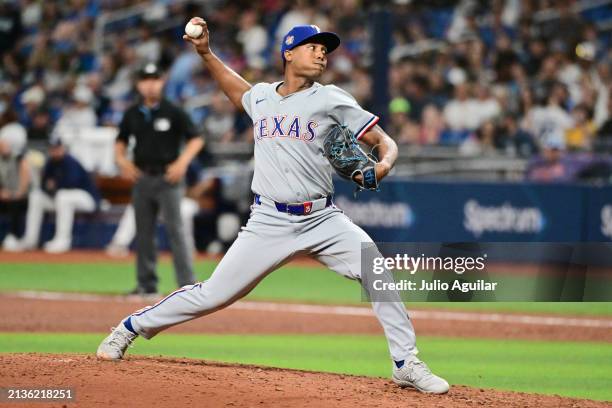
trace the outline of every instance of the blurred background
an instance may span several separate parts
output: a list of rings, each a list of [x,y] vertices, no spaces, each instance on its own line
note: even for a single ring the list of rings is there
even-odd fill
[[[209,23],[212,47],[219,57],[251,83],[279,81],[283,74],[278,50],[281,37],[295,24],[313,24],[340,35],[343,44],[333,53],[321,83],[335,83],[352,94],[363,107],[381,116],[382,127],[397,141],[401,151],[395,170],[378,194],[363,193],[355,199],[350,184],[338,183],[337,204],[379,241],[414,240],[612,241],[612,51],[612,0],[561,1],[529,0],[474,1],[414,0],[376,1],[177,1],[72,0],[68,1],[0,0],[0,140],[33,168],[32,190],[47,153],[47,140],[57,137],[94,177],[105,201],[99,212],[76,217],[72,247],[103,248],[108,244],[130,195],[130,184],[118,178],[111,147],[124,110],[136,100],[132,74],[146,61],[158,62],[167,72],[166,97],[182,105],[208,140],[200,158],[196,182],[207,183],[198,200],[200,211],[194,218],[196,248],[213,252],[222,251],[234,237],[238,226],[249,214],[253,143],[250,118],[236,111],[205,71],[197,54],[181,39],[185,23],[193,16],[203,16]],[[5,236],[10,219],[0,214],[0,239]],[[53,219],[47,220],[41,240],[51,237]],[[160,245],[166,245],[160,230]]]

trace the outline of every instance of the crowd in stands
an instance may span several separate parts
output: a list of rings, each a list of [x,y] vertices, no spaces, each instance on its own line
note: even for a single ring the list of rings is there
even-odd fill
[[[612,53],[610,49],[612,8],[608,2],[533,0],[450,1],[396,0],[383,2],[346,0],[332,2],[321,0],[210,1],[44,0],[3,0],[0,5],[0,170],[30,179],[19,163],[27,146],[44,146],[72,129],[118,125],[125,109],[134,101],[133,74],[146,61],[155,61],[167,70],[166,97],[183,105],[209,142],[229,143],[247,141],[252,137],[249,117],[235,110],[204,70],[197,54],[181,38],[185,22],[195,15],[204,16],[210,25],[212,49],[236,71],[252,83],[279,80],[283,70],[278,48],[281,36],[296,24],[312,24],[339,34],[343,43],[333,55],[321,82],[336,84],[351,93],[364,108],[373,110],[374,83],[369,73],[374,64],[370,12],[385,3],[392,34],[387,112],[375,112],[386,118],[385,129],[402,146],[457,146],[457,154],[469,157],[500,155],[532,159],[527,176],[533,180],[550,181],[571,179],[562,168],[567,152],[612,153]],[[0,187],[0,200],[22,203],[27,193],[22,182]],[[112,11],[133,10],[120,18]],[[101,15],[110,16],[105,25],[99,25]],[[10,211],[26,211],[18,203]]]
[[[156,61],[168,69],[167,97],[183,103],[211,141],[229,142],[249,139],[249,119],[236,112],[203,70],[198,57],[181,39],[184,21],[194,15],[204,15],[209,23],[214,50],[239,73],[252,82],[278,80],[282,71],[277,45],[281,36],[293,25],[311,23],[338,33],[343,41],[321,82],[334,82],[352,93],[363,106],[370,107],[374,85],[367,71],[373,66],[368,17],[374,2],[351,0],[331,2],[313,0],[248,2],[244,1],[176,2],[161,1],[73,0],[64,2],[29,0],[12,0],[0,4],[0,56],[0,112],[15,111],[30,140],[45,139],[59,126],[116,125],[133,97],[132,73],[144,61]],[[609,99],[611,80],[610,31],[598,30],[598,23],[612,19],[610,5],[578,12],[583,2],[566,0],[554,2],[545,0],[439,1],[396,1],[388,2],[393,37],[389,86],[391,98],[386,114],[388,131],[399,143],[419,145],[458,145],[462,154],[476,155],[498,150],[510,155],[531,156],[550,138],[561,139],[563,147],[572,150],[593,150],[595,141],[611,134]],[[95,31],[96,21],[104,12],[143,5],[141,12],[108,23],[102,32]]]

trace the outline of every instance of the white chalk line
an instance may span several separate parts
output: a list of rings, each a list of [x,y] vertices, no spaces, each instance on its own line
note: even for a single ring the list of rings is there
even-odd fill
[[[554,326],[563,326],[597,328],[612,328],[612,319],[597,319],[554,316],[544,316],[496,313],[483,313],[431,310],[412,310],[408,312],[412,319],[496,323]],[[309,314],[373,317],[374,315],[370,308],[362,307],[318,305],[244,301],[239,301],[228,308],[235,310],[260,311]],[[59,301],[69,300],[74,301],[102,302],[115,301],[134,303],[143,303],[143,298],[135,296],[100,295],[58,292],[30,291],[20,291],[0,294],[0,296],[28,299]]]

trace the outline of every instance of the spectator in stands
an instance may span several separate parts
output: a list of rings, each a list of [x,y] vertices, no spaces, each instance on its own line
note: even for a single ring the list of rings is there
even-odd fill
[[[459,154],[467,156],[484,156],[494,154],[496,150],[495,141],[495,137],[497,133],[497,129],[495,123],[490,120],[482,124],[483,125],[479,128],[462,143],[459,148]]]
[[[482,126],[485,122],[497,119],[501,112],[501,108],[499,102],[491,95],[488,84],[480,83],[475,86],[475,93],[476,97],[474,101],[474,113],[477,117],[475,120],[478,126]]]
[[[198,201],[200,210],[194,218],[196,246],[204,250],[208,253],[221,253],[227,251],[235,239],[240,229],[241,223],[236,202],[231,202],[223,198],[223,186],[220,178],[208,174],[203,175],[198,184],[191,188],[189,194]]]
[[[444,78],[443,73],[439,70],[432,70],[429,74],[429,97],[431,101],[438,109],[442,109],[449,99],[449,93]]]
[[[306,0],[299,0],[294,3],[293,7],[289,8],[287,12],[283,14],[276,29],[275,36],[275,44],[280,43],[285,33],[289,31],[293,27],[297,25],[312,24],[316,25],[324,31],[329,28],[329,22],[326,16],[322,12],[322,10],[317,10],[314,3]]]
[[[184,100],[185,88],[189,87],[192,78],[199,68],[201,62],[198,56],[193,53],[191,49],[187,48],[186,44],[182,44],[178,46],[180,51],[174,60],[167,75],[168,78],[166,82],[165,91],[165,96],[170,100],[179,102]]]
[[[93,94],[91,105],[94,110],[98,124],[103,126],[112,124],[112,119],[110,113],[110,100],[106,95],[103,87],[101,74],[98,72],[92,72],[86,76],[86,86],[90,89]]]
[[[37,26],[40,22],[42,15],[42,3],[35,0],[26,0],[21,2],[21,21],[26,31],[35,31]]]
[[[523,62],[522,66],[524,67],[525,71],[529,76],[533,76],[537,74],[540,70],[543,61],[546,55],[546,42],[541,38],[529,38],[527,44],[524,45],[526,49],[524,51]]]
[[[72,97],[72,104],[63,111],[55,126],[53,133],[53,137],[68,140],[72,137],[77,136],[79,132],[96,126],[97,122],[97,117],[92,105],[94,95],[90,88],[84,85],[79,85],[73,90]]]
[[[20,123],[24,124],[27,127],[31,127],[33,120],[33,118],[40,109],[44,108],[44,104],[46,96],[44,88],[39,85],[33,85],[22,93],[20,98],[23,106],[23,109],[20,116]]]
[[[565,132],[572,127],[573,123],[571,116],[565,110],[562,106],[566,96],[566,92],[563,85],[556,83],[552,88],[547,98],[546,106],[536,105],[526,113],[525,124],[528,131],[534,135],[539,143],[547,142],[551,138],[556,138],[559,145],[564,145],[565,137]]]
[[[123,41],[120,41],[116,46],[115,55],[111,56],[109,60],[105,62],[108,80],[105,84],[107,95],[114,100],[126,100],[131,93],[133,89],[132,77],[141,63],[137,58],[136,51]],[[127,106],[123,106],[124,111]]]
[[[48,56],[48,61],[45,61],[45,65],[44,74],[42,74],[42,82],[44,85],[46,91],[51,94],[63,93],[68,88],[71,81],[71,76],[67,65],[67,61],[60,55],[54,55],[56,54]]]
[[[410,104],[410,109],[408,113],[409,118],[414,122],[419,122],[421,119],[424,107],[431,102],[428,95],[428,78],[418,75],[408,81],[404,88],[405,95]]]
[[[19,123],[17,114],[10,105],[4,107],[4,112],[0,112],[0,137],[5,143],[13,155],[21,155],[25,152],[27,141],[27,132],[23,125]]]
[[[511,39],[506,34],[502,34],[497,38],[496,43],[495,51],[493,55],[493,65],[495,72],[495,79],[500,82],[506,82],[510,80],[512,76],[511,71],[512,66],[518,61],[518,57],[512,46]]]
[[[235,115],[235,109],[231,103],[221,91],[217,91],[213,95],[211,100],[210,111],[205,120],[203,127],[208,140],[225,143],[234,141],[235,135],[234,125],[236,120]]]
[[[51,119],[49,111],[45,106],[42,106],[33,112],[33,114],[30,125],[27,129],[27,133],[28,143],[32,144],[32,147],[36,147],[45,146],[49,139],[51,132]]]
[[[478,125],[478,116],[475,110],[475,103],[470,94],[470,86],[466,83],[458,83],[454,89],[454,98],[444,107],[444,118],[449,129],[444,138],[446,143],[458,144],[465,140],[471,131],[476,129]]]
[[[496,137],[495,142],[496,148],[501,151],[510,156],[516,156],[524,158],[529,158],[538,153],[538,146],[531,134],[519,127],[517,117],[509,114],[504,117],[502,121],[502,125]]]
[[[531,160],[526,171],[526,179],[530,181],[545,182],[565,182],[570,181],[572,177],[566,163],[563,159],[565,155],[565,150],[562,141],[555,137],[551,137],[544,142],[542,150],[542,155]]]
[[[479,103],[499,102],[499,111],[516,115],[518,140],[508,144],[496,139],[510,150],[518,143],[528,152],[533,148],[520,133],[525,130],[540,142],[550,133],[565,139],[565,131],[573,126],[569,112],[576,104],[584,104],[593,114],[593,123],[605,133],[607,90],[611,83],[609,41],[598,20],[608,15],[606,5],[588,4],[589,11],[576,13],[572,1],[554,2],[495,1],[491,3],[463,0],[459,2],[427,2],[392,5],[391,30],[396,51],[410,47],[415,53],[395,58],[390,73],[390,93],[392,97],[404,96],[412,103],[411,120],[394,135],[398,141],[421,144],[436,140],[437,125],[424,124],[425,116],[434,120],[435,111],[421,112],[432,102],[444,113],[447,125],[436,143],[458,145],[485,121],[491,119],[488,109],[478,109]],[[88,84],[97,98],[92,104],[100,124],[117,125],[132,100],[132,74],[144,59],[159,59],[160,65],[173,65],[165,94],[170,100],[180,103],[206,100],[217,91],[204,76],[198,75],[199,57],[187,49],[177,33],[183,30],[182,24],[169,27],[155,22],[183,21],[198,13],[199,5],[169,5],[167,1],[155,2],[132,20],[135,24],[111,23],[101,38],[95,38],[90,22],[103,11],[114,11],[134,3],[127,1],[87,1],[67,2],[23,0],[0,3],[0,48],[5,49],[0,70],[0,88],[9,83],[17,91],[27,91],[12,102],[28,132],[28,142],[45,141],[75,83],[82,83],[79,76],[93,74],[99,77]],[[252,82],[270,81],[279,62],[268,51],[279,40],[273,36],[296,24],[315,24],[339,33],[345,39],[331,60],[324,80],[340,84],[366,106],[375,89],[370,84],[372,25],[360,24],[376,2],[343,1],[331,2],[300,0],[295,3],[274,1],[243,9],[231,2],[221,2],[208,12],[210,24],[219,28],[216,35],[219,52],[237,72]],[[219,140],[241,141],[245,137],[240,114],[228,128],[228,117],[203,104],[189,111],[194,122],[203,126],[209,113],[208,125],[223,130]],[[90,47],[101,39],[101,53],[94,57]],[[468,83],[486,83],[487,87],[475,86],[472,100]],[[597,152],[606,138],[595,137]],[[467,100],[458,99],[459,93],[467,93]],[[547,102],[551,94],[556,94],[552,105]],[[239,136],[223,137],[232,131]],[[453,85],[455,97],[450,101]]]
[[[161,43],[157,37],[153,35],[152,28],[144,23],[139,29],[139,34],[140,38],[136,41],[135,50],[137,57],[142,61],[159,62],[161,55]]]
[[[408,114],[410,110],[410,104],[404,97],[397,97],[390,101],[389,105],[390,119],[389,134],[399,142],[404,143],[409,142],[408,140],[404,140],[402,137],[404,129],[409,123]]]
[[[441,135],[444,129],[444,119],[439,109],[433,104],[428,104],[423,109],[421,121],[421,128],[419,142],[424,145],[435,145],[439,144]]]
[[[475,36],[478,30],[476,19],[477,3],[470,1],[461,1],[455,8],[452,21],[446,35],[450,42],[458,42],[470,35]]]
[[[14,248],[17,244],[20,236],[27,207],[28,192],[30,184],[30,170],[25,155],[27,138],[25,129],[17,121],[17,114],[10,108],[0,116],[0,214],[8,215],[9,227],[8,232],[4,238],[2,247],[7,250]]]
[[[555,2],[555,7],[559,13],[559,17],[554,19],[550,19],[543,25],[542,29],[545,36],[559,38],[559,40],[566,44],[570,49],[574,49],[584,29],[585,25],[583,18],[578,13],[574,7],[575,2],[570,0],[563,0]]]
[[[239,27],[240,29],[237,34],[237,40],[242,46],[249,67],[259,67],[262,63],[266,64],[263,55],[268,45],[267,33],[264,27],[258,24],[258,15],[256,9],[247,9],[242,14],[239,21]]]
[[[50,31],[42,30],[36,34],[32,41],[30,46],[31,48],[27,54],[26,65],[27,70],[31,72],[38,71],[43,73],[52,58],[59,58],[59,55],[54,55],[51,45],[52,44]]]
[[[515,2],[492,1],[491,4],[491,13],[485,17],[484,21],[481,22],[479,33],[479,37],[481,38],[488,48],[492,48],[500,38],[504,37],[509,39],[514,36],[514,32],[515,30],[513,26],[507,23],[504,18],[504,12],[506,11],[504,3],[517,3]]]
[[[12,49],[22,33],[21,17],[17,6],[7,1],[2,1],[0,4],[0,57],[6,52]]]
[[[565,143],[568,150],[590,150],[591,148],[596,129],[591,119],[591,113],[585,104],[580,104],[575,106],[572,112],[573,126],[566,131],[565,138]]]
[[[198,70],[192,74],[191,79],[182,86],[181,93],[178,101],[185,101],[184,106],[194,123],[197,123],[201,128],[206,117],[210,112],[210,103],[213,95],[217,90],[216,86],[211,80],[210,75],[202,70]]]
[[[100,197],[92,178],[77,160],[69,154],[60,139],[51,139],[49,146],[49,157],[43,169],[41,184],[41,189],[36,189],[30,192],[26,220],[26,226],[24,238],[12,249],[16,251],[31,250],[37,247],[45,211],[55,211],[55,236],[44,245],[44,250],[49,253],[61,253],[70,250],[72,243],[72,231],[75,211],[90,213],[96,211],[99,205]]]

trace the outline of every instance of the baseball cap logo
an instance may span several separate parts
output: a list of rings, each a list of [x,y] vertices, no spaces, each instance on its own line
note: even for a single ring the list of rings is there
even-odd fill
[[[292,35],[291,35],[286,38],[285,43],[286,45],[290,45],[293,44],[294,40],[294,36]]]
[[[148,74],[149,74],[153,73],[157,71],[157,69],[156,65],[152,63],[148,63],[144,68],[144,70],[143,71]]]

